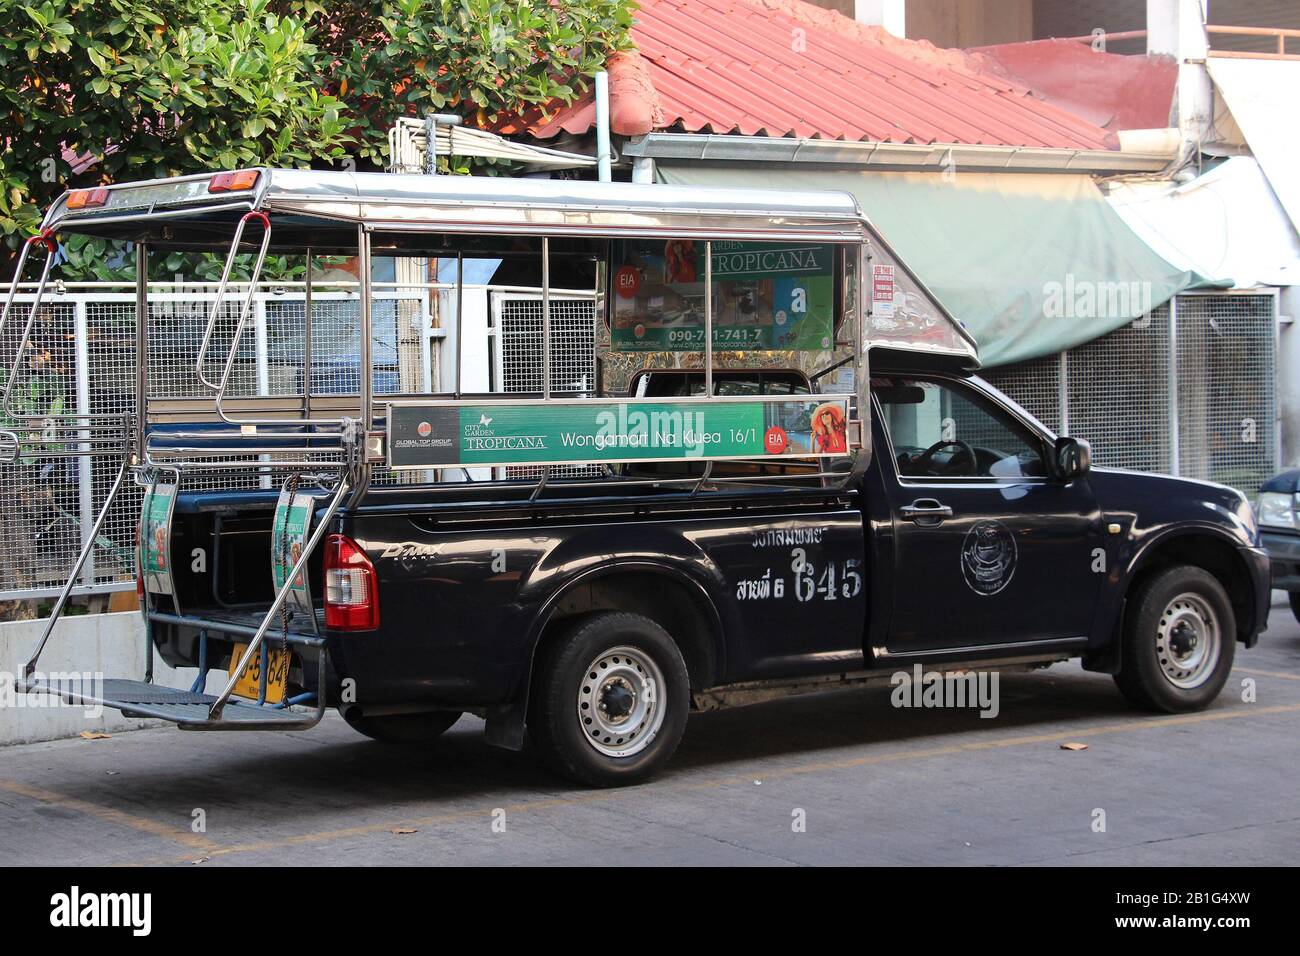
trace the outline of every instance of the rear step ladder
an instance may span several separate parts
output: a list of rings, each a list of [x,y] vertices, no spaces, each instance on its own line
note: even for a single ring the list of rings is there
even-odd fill
[[[222,690],[215,696],[195,691],[159,686],[148,680],[104,679],[99,694],[35,679],[36,664],[59,618],[67,598],[95,539],[90,535],[39,642],[25,668],[19,691],[51,694],[74,704],[101,705],[118,710],[129,716],[152,717],[170,721],[187,730],[299,730],[311,728],[323,718],[326,696],[326,669],[323,659],[317,662],[317,685],[313,712],[290,711],[288,703],[273,705],[231,699],[239,678],[262,648],[295,582],[304,571],[351,487],[346,477],[337,483],[326,509],[253,635]],[[244,633],[247,628],[236,629],[222,622],[172,618],[214,632]],[[322,639],[296,635],[294,642],[315,647],[323,653]],[[117,492],[115,486],[99,516],[101,523]]]
[[[292,710],[294,699],[271,705],[232,698],[240,676],[259,653],[290,593],[350,491],[355,486],[363,430],[350,418],[242,421],[229,416],[221,406],[253,296],[246,298],[219,381],[210,380],[202,367],[245,223],[257,219],[265,228],[249,290],[254,288],[269,245],[270,223],[264,213],[252,212],[241,219],[229,253],[195,367],[199,379],[214,391],[216,412],[226,424],[238,426],[234,432],[171,433],[172,439],[204,438],[200,446],[158,446],[132,415],[23,415],[10,408],[10,395],[26,351],[57,247],[49,233],[33,236],[23,248],[8,295],[0,311],[0,334],[10,312],[30,247],[44,244],[48,256],[0,402],[8,420],[32,424],[48,443],[51,428],[65,445],[57,450],[42,447],[33,451],[43,458],[120,455],[120,468],[17,684],[20,692],[49,694],[74,704],[103,705],[129,716],[163,719],[188,730],[295,730],[311,728],[323,718],[326,700],[324,642],[319,636],[294,635],[294,643],[318,650],[317,685],[313,711]],[[146,590],[144,611],[149,654],[145,680],[103,679],[93,691],[41,678],[35,669],[129,473],[148,487],[146,506],[163,470],[175,474],[178,489],[182,473],[237,466],[255,468],[337,468],[338,475],[325,510],[257,628],[153,612]],[[214,696],[199,691],[207,668],[201,665],[200,678],[190,690],[158,686],[152,682],[152,642],[147,629],[154,620],[193,626],[206,631],[252,637],[222,690]],[[30,437],[19,426],[0,430],[0,464],[20,461]],[[289,431],[270,433],[260,430],[264,425],[307,427],[307,432]],[[268,448],[239,440],[249,428],[259,439],[273,442]],[[268,466],[269,456],[300,453],[301,461],[279,458]],[[227,435],[233,440],[225,447],[214,446],[210,440]],[[276,443],[292,439],[305,439],[298,449]],[[144,393],[138,394],[138,415],[146,415]],[[336,460],[322,461],[321,452],[337,452]],[[248,456],[242,462],[229,461],[231,455]],[[137,281],[143,273],[141,246]],[[137,322],[147,321],[141,304]],[[324,425],[338,431],[312,431]]]

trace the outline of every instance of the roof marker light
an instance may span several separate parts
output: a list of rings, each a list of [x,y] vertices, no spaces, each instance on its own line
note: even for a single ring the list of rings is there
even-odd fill
[[[239,192],[251,190],[256,184],[260,175],[260,170],[241,170],[241,171],[221,173],[214,176],[210,181],[208,187],[208,193]]]
[[[73,210],[102,207],[107,203],[109,192],[104,186],[99,188],[74,190],[69,195],[67,207]]]

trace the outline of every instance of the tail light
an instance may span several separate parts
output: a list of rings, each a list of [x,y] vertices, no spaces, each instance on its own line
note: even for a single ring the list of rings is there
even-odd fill
[[[332,534],[327,538],[324,559],[325,607],[325,625],[327,629],[353,631],[375,630],[379,625],[379,611],[376,570],[366,554],[354,541],[342,534]]]

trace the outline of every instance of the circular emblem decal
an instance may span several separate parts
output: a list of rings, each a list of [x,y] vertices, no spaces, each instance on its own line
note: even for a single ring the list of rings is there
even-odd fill
[[[968,586],[978,594],[985,596],[996,594],[1009,583],[1014,573],[1017,557],[1017,549],[1014,536],[1003,524],[994,520],[983,520],[976,523],[968,532],[963,543],[961,560],[963,573]]]
[[[772,426],[766,430],[764,437],[765,449],[769,454],[781,454],[786,450],[789,441],[788,435],[784,429],[778,426]]]
[[[421,421],[417,427],[417,432],[420,437],[428,437],[432,431],[432,427],[430,423],[426,421]]]
[[[616,293],[620,298],[634,298],[640,289],[641,277],[639,270],[632,266],[622,266],[615,272],[614,285]]]

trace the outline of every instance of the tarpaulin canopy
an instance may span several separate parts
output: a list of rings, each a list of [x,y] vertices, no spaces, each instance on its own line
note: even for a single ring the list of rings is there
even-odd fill
[[[1296,228],[1300,230],[1300,175],[1297,171],[1296,157],[1300,147],[1300,131],[1293,119],[1297,95],[1300,95],[1300,62],[1289,60],[1211,57],[1207,62],[1209,73],[1277,196]]]
[[[1249,156],[1233,156],[1205,174],[1183,184],[1142,180],[1128,182],[1107,192],[1108,202],[1138,235],[1172,264],[1245,288],[1300,285],[1300,238],[1256,160]]]
[[[1158,255],[1125,225],[1088,175],[1062,174],[905,172],[756,167],[727,163],[684,164],[660,161],[656,173],[666,183],[787,189],[836,189],[854,193],[866,215],[919,277],[976,339],[984,366],[1011,364],[1065,350],[1107,334],[1189,288],[1213,283],[1194,272],[1181,270]]]

